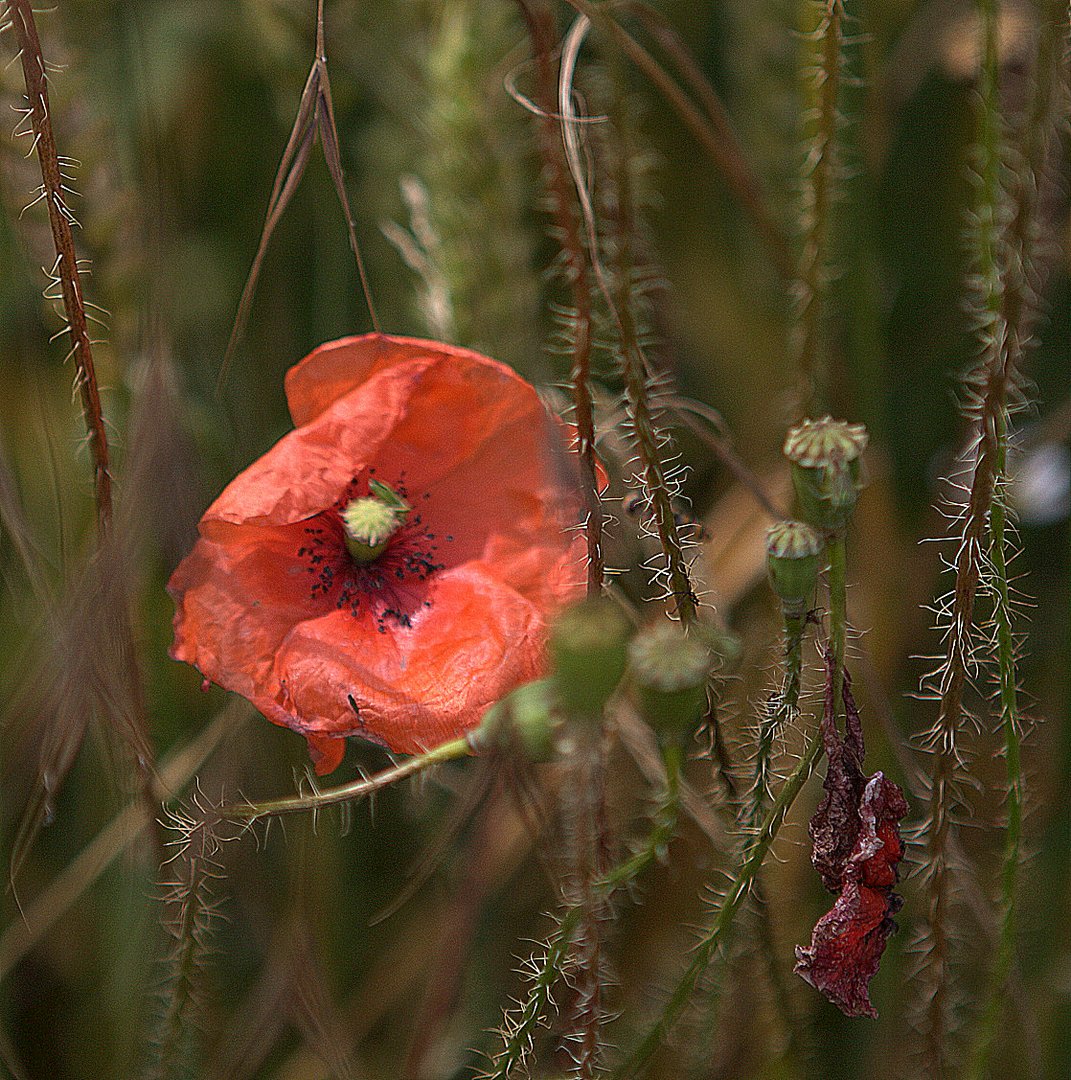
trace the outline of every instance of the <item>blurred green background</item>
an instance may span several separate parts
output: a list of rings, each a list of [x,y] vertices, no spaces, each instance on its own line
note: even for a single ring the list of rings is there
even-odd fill
[[[246,333],[220,391],[216,381],[275,175],[313,55],[312,3],[68,0],[39,17],[60,152],[79,159],[76,244],[93,265],[86,296],[108,312],[96,355],[132,543],[127,577],[155,754],[185,747],[227,707],[227,695],[167,658],[172,608],[163,588],[211,498],[288,429],[282,375],[320,341],[371,329],[333,184],[318,150],[268,250]],[[370,926],[488,768],[476,761],[354,809],[350,821],[290,822],[257,846],[249,836],[225,849],[220,915],[204,965],[197,1077],[469,1076],[509,995],[518,993],[517,960],[549,928],[555,832],[531,839],[504,794],[462,818],[428,885],[388,921]],[[950,0],[852,0],[843,168],[833,234],[831,409],[870,428],[869,484],[851,543],[851,597],[872,762],[904,783],[904,761],[926,768],[908,743],[933,720],[933,705],[909,697],[939,644],[924,608],[948,586],[939,578],[937,498],[966,431],[956,404],[957,379],[976,353],[964,289],[977,25],[972,4]],[[347,187],[380,321],[389,333],[448,337],[508,362],[541,386],[565,381],[568,361],[547,348],[562,290],[547,274],[557,252],[543,204],[534,119],[506,89],[533,94],[529,46],[516,7],[505,0],[331,0],[326,7],[327,50]],[[1027,750],[1029,859],[1024,874],[1022,962],[997,1076],[1071,1075],[1071,894],[1071,741],[1068,706],[1068,440],[1071,433],[1071,270],[1066,185],[1059,182],[1042,204],[1042,231],[1052,253],[1019,454],[1020,588],[1027,597],[1023,677],[1032,729]],[[796,378],[790,340],[791,302],[748,217],[673,111],[608,43],[594,35],[582,54],[580,88],[597,104],[617,86],[633,124],[635,166],[646,193],[646,258],[666,282],[652,297],[653,354],[685,394],[720,411],[738,453],[776,492]],[[67,905],[46,896],[56,920],[32,947],[17,949],[24,914],[128,801],[133,784],[121,755],[94,721],[43,831],[3,897],[1,1059],[16,1077],[136,1076],[148,1058],[163,968],[157,866],[137,837]],[[51,243],[42,206],[21,213],[38,183],[25,139],[0,141],[0,448],[45,589],[64,613],[94,538],[90,472],[58,320],[41,296]],[[769,211],[795,245],[801,150],[799,5],[789,0],[669,0],[658,5],[716,88],[761,182]],[[723,618],[745,642],[740,678],[726,691],[730,743],[743,747],[773,676],[778,624],[760,572],[762,517],[699,438],[678,432],[688,495],[709,536],[697,563]],[[691,821],[636,906],[626,905],[610,936],[612,1039],[623,1045],[682,965],[705,892],[732,853]],[[58,633],[6,530],[0,528],[0,693],[5,709],[2,838],[10,851],[31,785],[41,675],[80,643]],[[901,923],[874,989],[882,1020],[848,1022],[802,983],[789,989],[813,1055],[808,1076],[886,1076],[909,1056],[913,932],[924,903],[909,877]],[[720,972],[723,996],[655,1066],[663,1077],[781,1077],[778,1034],[746,932]],[[235,710],[202,773],[203,791],[288,791],[305,760],[302,739]],[[783,970],[825,901],[808,865],[803,820],[818,795],[811,789],[778,847],[767,889]],[[964,836],[979,898],[993,895],[1002,810],[995,726],[985,715],[976,745],[975,828]],[[1036,43],[1036,8],[1005,3],[1001,71],[1008,118],[1020,117]],[[985,911],[975,917],[962,905],[961,1013],[969,1021],[986,968]],[[616,841],[622,845],[644,815],[635,763],[616,750],[611,785]],[[720,791],[709,761],[693,762],[690,779],[716,803]],[[422,278],[398,249],[399,228],[434,265]],[[2,104],[20,104],[21,69],[14,63],[0,77]],[[352,747],[347,768],[385,764],[376,748]],[[428,281],[443,288],[449,304],[429,318]],[[622,512],[615,555],[630,558],[629,519]],[[554,778],[539,778],[547,813],[553,818]],[[627,471],[607,447],[617,497]],[[607,376],[605,415],[612,417],[616,380]],[[1052,170],[1066,179],[1066,144]]]

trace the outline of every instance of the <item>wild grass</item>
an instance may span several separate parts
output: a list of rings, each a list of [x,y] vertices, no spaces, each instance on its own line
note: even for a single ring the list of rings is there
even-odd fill
[[[15,1077],[635,1077],[1060,1077],[1068,1070],[1071,824],[1067,602],[1071,289],[1068,198],[1069,10],[1064,0],[981,0],[955,5],[823,0],[662,3],[550,0],[212,5],[0,2],[1,97],[15,112],[0,154],[0,843],[6,871],[0,930],[0,1071]],[[586,553],[576,570],[591,603],[610,596],[629,638],[676,627],[658,668],[685,681],[666,690],[632,654],[594,706],[558,650],[545,682],[504,700],[487,724],[421,756],[400,758],[355,738],[337,775],[312,779],[301,740],[168,657],[173,608],[164,588],[213,496],[287,431],[283,373],[321,341],[371,331],[438,338],[496,356],[533,381],[576,436],[559,466]],[[811,865],[806,829],[824,769],[820,723],[854,718],[849,685],[859,699],[868,763],[909,792],[903,907],[870,988],[879,1019],[849,1019],[794,973],[794,951],[832,902]],[[822,556],[803,609],[781,608],[766,579],[766,527],[810,512],[781,449],[793,424],[831,412],[871,433],[860,474],[835,461],[830,476],[852,490],[847,521],[816,522]]]

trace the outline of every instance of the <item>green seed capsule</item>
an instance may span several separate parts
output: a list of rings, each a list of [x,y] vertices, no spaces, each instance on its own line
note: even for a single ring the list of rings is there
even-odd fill
[[[558,618],[551,630],[550,649],[553,670],[552,677],[559,704],[567,715],[598,719],[623,676],[627,660],[627,645],[632,633],[632,626],[619,604],[607,597],[589,597],[567,608]]]
[[[707,703],[707,683],[716,661],[711,641],[701,630],[688,635],[678,623],[662,622],[645,628],[636,636],[629,648],[630,669],[637,708],[664,741],[680,741],[692,730],[703,714]]]
[[[817,531],[803,522],[783,521],[772,526],[767,533],[767,569],[771,586],[781,601],[786,614],[797,616],[805,612],[814,594],[821,565],[821,558],[824,547],[823,539]]]
[[[831,531],[841,530],[852,516],[862,484],[860,459],[869,439],[864,425],[853,425],[827,416],[819,420],[805,420],[788,432],[783,449],[784,454],[792,463],[792,477],[802,516],[815,527]]]
[[[538,763],[549,761],[555,756],[556,735],[560,727],[560,718],[555,709],[555,694],[551,679],[543,679],[522,685],[488,710],[476,732],[469,739],[476,752],[492,747],[510,751],[520,751],[529,762]]]

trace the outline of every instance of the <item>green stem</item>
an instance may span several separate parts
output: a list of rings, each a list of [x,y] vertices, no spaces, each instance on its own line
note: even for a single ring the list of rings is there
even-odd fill
[[[830,642],[834,660],[833,683],[834,719],[843,714],[843,686],[847,623],[846,608],[846,549],[844,532],[840,531],[832,536],[828,544],[829,570],[828,580],[830,603]]]
[[[313,792],[308,795],[294,796],[265,801],[223,806],[218,812],[219,820],[255,822],[263,818],[311,810],[318,810],[331,805],[358,800],[401,780],[419,773],[435,765],[467,756],[473,752],[468,738],[464,737],[447,742],[421,755],[413,757],[389,769],[335,788]]]
[[[550,1002],[552,991],[559,978],[572,941],[578,930],[585,905],[575,904],[567,908],[548,942],[546,955],[535,976],[531,988],[510,1028],[504,1047],[494,1060],[492,1067],[485,1075],[485,1080],[504,1080],[526,1056],[532,1035]],[[652,828],[642,847],[614,867],[596,883],[592,891],[603,902],[608,901],[618,889],[630,883],[661,857],[675,832],[680,804],[680,788],[683,753],[680,746],[675,743],[665,747],[663,756],[666,769],[665,790],[655,814]]]
[[[675,1025],[719,947],[723,945],[734,918],[747,894],[788,812],[822,753],[822,739],[817,731],[812,734],[802,758],[783,785],[744,856],[740,869],[718,911],[713,924],[696,948],[691,962],[658,1019],[615,1075],[619,1078],[637,1076]]]
[[[805,135],[807,154],[804,177],[804,232],[798,279],[800,300],[799,321],[799,362],[801,375],[805,381],[803,414],[810,415],[819,412],[818,406],[828,398],[829,375],[823,326],[828,288],[829,236],[836,177],[837,105],[842,66],[843,0],[804,0],[805,12],[819,11],[819,22],[813,30],[806,32],[803,65],[805,114],[815,117]]]

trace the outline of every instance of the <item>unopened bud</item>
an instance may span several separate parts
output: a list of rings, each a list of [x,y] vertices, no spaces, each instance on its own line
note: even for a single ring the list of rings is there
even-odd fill
[[[786,614],[794,616],[802,615],[806,610],[814,594],[820,570],[824,541],[817,531],[807,524],[795,521],[780,521],[767,531],[767,568],[771,586],[781,601]]]
[[[792,477],[802,516],[815,527],[828,530],[839,530],[845,526],[855,508],[861,485],[861,455],[869,440],[865,426],[849,424],[827,416],[819,420],[806,419],[789,431],[782,451],[792,463]]]
[[[549,678],[521,685],[487,711],[478,729],[469,739],[477,753],[489,747],[510,751],[520,751],[529,762],[539,763],[551,760],[555,752],[555,738],[560,722],[555,710],[554,688]]]
[[[627,644],[632,632],[632,626],[621,607],[607,596],[585,598],[563,611],[551,628],[550,649],[553,667],[553,679],[559,703],[568,715],[599,718],[622,677],[627,661]]]

